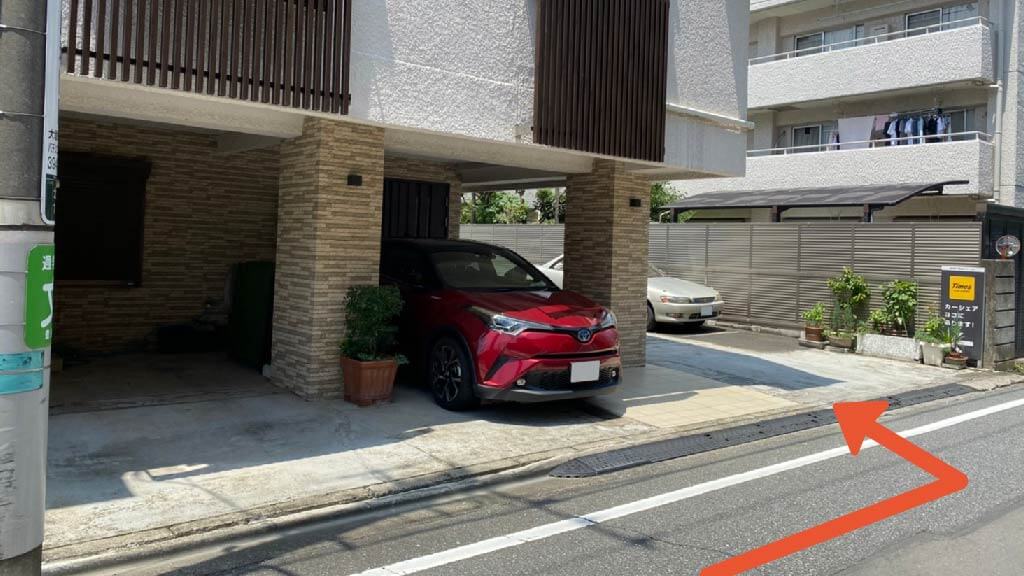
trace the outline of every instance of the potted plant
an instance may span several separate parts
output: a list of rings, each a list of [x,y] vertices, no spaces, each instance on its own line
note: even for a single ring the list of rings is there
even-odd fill
[[[848,267],[844,267],[842,274],[827,280],[827,284],[833,295],[836,302],[836,309],[842,309],[842,313],[849,312],[857,319],[862,319],[871,296],[870,288],[863,276],[856,274]]]
[[[921,354],[921,344],[909,336],[912,331],[917,307],[918,287],[916,283],[904,280],[895,280],[882,287],[883,307],[871,311],[867,319],[871,329],[861,334],[857,342],[857,351],[861,354],[917,362]]]
[[[823,324],[824,320],[825,310],[824,304],[819,302],[809,309],[803,312],[802,315],[805,322],[805,340],[812,342],[821,342],[825,341]]]
[[[841,275],[828,279],[827,284],[834,297],[833,313],[829,337],[830,347],[849,350],[854,348],[856,340],[856,333],[871,294],[869,286],[863,276],[856,274],[848,267],[844,267]]]
[[[876,309],[871,311],[868,320],[874,332],[878,334],[888,334],[891,330],[892,321],[885,309]]]
[[[945,355],[942,366],[959,370],[965,368],[967,363],[967,356],[960,350],[958,345],[962,334],[962,327],[960,323],[950,323],[946,325],[945,335],[944,339],[949,348]]]
[[[362,407],[390,400],[398,367],[406,361],[397,351],[397,329],[395,322],[403,306],[401,295],[395,286],[352,286],[348,291],[345,305],[346,331],[341,347],[344,394],[344,399]]]
[[[941,366],[949,346],[946,342],[946,326],[944,320],[939,316],[933,312],[924,325],[922,332],[917,334],[917,339],[921,344],[921,350],[922,360],[925,364],[935,366]]]
[[[898,336],[909,336],[913,326],[918,303],[918,285],[914,282],[896,279],[884,286],[882,296],[884,304],[883,313],[891,334]]]
[[[837,304],[836,308],[833,312],[832,329],[828,334],[829,346],[847,351],[854,349],[856,341],[856,333],[858,329],[858,324],[857,319],[853,312],[847,307]]]

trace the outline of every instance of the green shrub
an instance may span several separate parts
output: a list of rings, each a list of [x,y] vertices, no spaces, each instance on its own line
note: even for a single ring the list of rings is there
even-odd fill
[[[824,303],[817,303],[811,308],[802,313],[803,318],[807,326],[814,327],[819,327],[823,324],[825,312],[825,308]]]
[[[918,337],[926,337],[930,341],[937,343],[943,343],[946,329],[946,324],[943,318],[932,312],[923,327],[923,334]]]
[[[959,352],[959,343],[962,336],[962,324],[958,322],[956,323],[950,323],[945,325],[942,339],[944,343],[950,345],[950,351]]]
[[[827,284],[834,297],[835,303],[832,320],[832,329],[853,331],[864,317],[866,308],[870,300],[871,292],[869,287],[863,276],[856,274],[848,267],[844,267],[842,274],[827,280]]]
[[[879,334],[887,332],[891,327],[893,321],[885,309],[876,309],[871,311],[868,319],[873,331]]]
[[[346,322],[346,334],[341,346],[341,351],[344,356],[358,361],[371,361],[396,358],[402,363],[406,360],[397,353],[397,327],[395,322],[403,307],[402,296],[395,286],[352,286],[348,291],[345,304]]]
[[[899,331],[909,332],[914,323],[918,302],[918,287],[916,283],[904,280],[895,280],[883,287],[882,297],[884,304],[884,313],[889,320],[892,328]]]

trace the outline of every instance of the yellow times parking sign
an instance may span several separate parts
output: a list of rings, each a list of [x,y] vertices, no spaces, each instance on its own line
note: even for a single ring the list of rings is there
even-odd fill
[[[950,300],[974,301],[976,294],[976,284],[975,277],[971,276],[949,275],[949,281],[948,292]]]

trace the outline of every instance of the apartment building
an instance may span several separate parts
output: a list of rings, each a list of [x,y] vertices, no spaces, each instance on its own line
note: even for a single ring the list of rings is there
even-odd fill
[[[1018,4],[1009,0],[950,1],[918,0],[750,0],[748,117],[756,126],[747,136],[747,170],[744,177],[676,183],[688,198],[677,205],[679,209],[698,209],[698,219],[741,221],[832,220],[870,221],[971,219],[990,202],[1016,206],[1024,205],[1024,157],[1018,148],[1023,127],[1017,115],[1023,91],[1019,77],[1021,50],[1019,34],[1024,17]]]
[[[308,398],[340,394],[339,342],[344,331],[343,298],[349,285],[376,283],[382,236],[457,237],[460,197],[466,191],[564,185],[568,198],[566,284],[613,308],[618,315],[625,363],[644,363],[645,267],[648,226],[649,183],[654,180],[742,176],[747,139],[747,3],[697,0],[64,0],[57,242],[55,349],[108,352],[136,349],[157,330],[217,314],[234,263],[273,261],[270,369],[273,381]]]

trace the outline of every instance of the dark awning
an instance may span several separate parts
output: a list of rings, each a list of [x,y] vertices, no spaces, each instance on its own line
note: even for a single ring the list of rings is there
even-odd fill
[[[914,196],[942,194],[944,186],[969,184],[968,180],[954,180],[928,184],[904,184],[767,190],[755,191],[737,191],[704,193],[687,198],[665,207],[669,209],[686,210],[741,208],[782,208],[844,206],[871,206],[876,207],[896,205]]]

